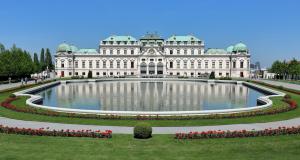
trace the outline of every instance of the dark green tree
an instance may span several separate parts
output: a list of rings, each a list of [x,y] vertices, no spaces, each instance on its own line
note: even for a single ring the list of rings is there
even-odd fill
[[[40,71],[44,71],[46,67],[45,66],[45,57],[44,48],[41,49],[40,58]]]
[[[0,45],[0,53],[4,52],[5,50],[5,48],[3,44],[1,42]]]
[[[53,66],[52,58],[49,48],[46,49],[46,50],[45,65],[47,69],[47,66],[50,71],[54,69],[54,64]]]
[[[40,73],[40,66],[37,53],[34,53],[34,61],[33,59],[34,65],[34,72],[38,73],[39,71]]]

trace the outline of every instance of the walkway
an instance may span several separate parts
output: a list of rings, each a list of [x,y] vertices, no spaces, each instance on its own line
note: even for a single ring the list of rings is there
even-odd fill
[[[282,86],[286,88],[298,90],[300,91],[300,85],[298,84],[296,84],[284,82],[269,80],[261,79],[257,79],[259,80],[255,80],[253,81],[258,81],[274,85],[278,86]]]
[[[202,131],[215,130],[222,130],[226,131],[228,130],[232,131],[237,130],[253,130],[251,129],[259,130],[263,130],[267,128],[276,128],[280,127],[285,126],[285,127],[300,126],[300,118],[295,118],[295,119],[273,122],[262,123],[240,124],[225,125],[207,126],[182,127],[153,127],[153,134],[174,134],[178,132]],[[45,128],[49,127],[49,130],[68,130],[66,129],[75,130],[86,130],[90,129],[95,131],[96,130],[112,130],[113,133],[122,134],[133,134],[133,127],[115,126],[106,126],[88,125],[68,124],[56,123],[44,122],[28,121],[18,120],[2,117],[0,117],[0,124],[11,127],[26,128],[30,128],[34,129]]]
[[[5,84],[1,84],[0,87],[0,91],[3,90],[10,89],[11,88],[15,88],[21,86],[22,84],[21,82],[17,82],[15,83]],[[36,82],[34,80],[31,80],[26,83],[28,84],[33,84]],[[40,78],[37,82],[40,82],[41,81]],[[49,79],[46,79],[43,81],[47,80],[51,80]],[[25,82],[23,82],[24,86],[25,84]]]

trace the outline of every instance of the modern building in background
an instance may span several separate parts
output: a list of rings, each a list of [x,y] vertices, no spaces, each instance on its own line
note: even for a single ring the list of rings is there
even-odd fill
[[[129,36],[111,36],[101,41],[98,49],[79,49],[74,45],[63,43],[58,46],[55,58],[55,68],[57,77],[63,77],[82,76],[87,77],[89,71],[92,73],[92,77],[125,77],[129,76],[140,77],[198,77],[202,78],[214,73],[215,77],[244,77],[248,78],[250,75],[250,56],[249,51],[246,45],[242,43],[230,46],[226,49],[211,48],[206,50],[203,41],[192,35],[180,36],[174,35],[166,39],[161,38],[158,34],[147,34],[139,39]]]

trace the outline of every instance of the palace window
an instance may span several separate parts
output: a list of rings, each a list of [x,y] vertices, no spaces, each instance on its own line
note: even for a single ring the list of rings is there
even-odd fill
[[[71,67],[72,67],[72,61],[70,59],[68,62],[68,66]]]
[[[198,61],[198,68],[201,69],[201,61]]]
[[[236,68],[236,62],[234,60],[233,64],[233,68]]]
[[[184,49],[184,53],[186,56],[187,52],[187,49]]]
[[[173,54],[173,50],[170,50],[170,55],[172,55]]]
[[[103,61],[103,68],[106,68],[106,61]]]
[[[134,54],[134,50],[132,48],[131,53],[132,56]]]
[[[110,64],[110,68],[113,68],[113,61],[111,59]]]
[[[244,68],[244,62],[242,60],[240,63],[240,68]]]
[[[132,61],[131,64],[131,68],[134,68],[134,61]]]
[[[117,61],[117,68],[120,68],[120,61]]]
[[[103,50],[103,54],[105,55],[106,54],[106,50],[104,48]]]
[[[215,61],[212,61],[212,67],[214,70],[215,66]]]
[[[82,61],[82,68],[85,68],[85,61]]]
[[[230,62],[228,61],[226,61],[226,67],[228,70],[230,66]]]
[[[175,68],[180,69],[180,61],[177,61],[177,67]]]
[[[124,68],[127,68],[127,61],[124,61]]]
[[[205,69],[208,69],[208,61],[205,61]]]
[[[127,49],[125,49],[124,52],[125,56],[127,53]]]
[[[191,69],[194,69],[194,61],[191,61]]]
[[[192,55],[194,55],[194,49],[192,49],[191,52]]]
[[[97,60],[96,63],[96,68],[99,68],[99,60]]]
[[[219,68],[222,69],[222,61],[219,61]]]
[[[187,66],[187,61],[184,61],[184,67],[186,70]]]
[[[170,66],[168,67],[173,68],[173,62],[170,62]]]
[[[120,52],[120,49],[117,49],[117,53],[119,56]]]
[[[111,48],[110,50],[110,54],[112,55],[113,54],[113,50]]]
[[[78,61],[75,61],[75,68],[78,68]]]
[[[64,68],[64,62],[61,62],[61,68]]]
[[[177,49],[177,53],[179,56],[180,52],[180,49]]]
[[[89,61],[89,68],[92,68],[92,61]]]

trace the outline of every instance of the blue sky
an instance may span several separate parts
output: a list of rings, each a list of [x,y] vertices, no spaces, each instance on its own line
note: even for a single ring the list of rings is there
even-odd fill
[[[206,42],[206,48],[225,48],[230,45],[241,41],[248,46],[252,55],[252,62],[256,61],[260,61],[263,66],[268,67],[275,59],[290,59],[294,57],[300,59],[300,0],[174,0],[170,1],[164,0],[153,0],[149,1],[143,0],[68,0],[0,0],[1,4],[0,15],[0,43],[3,43],[6,47],[10,47],[14,44],[31,52],[39,52],[42,47],[48,47],[54,53],[57,45],[64,41],[75,44],[80,48],[97,48],[99,41],[112,34],[125,35],[131,35],[138,38],[148,32],[158,32],[162,37],[166,38],[174,34],[178,35],[193,34]]]

